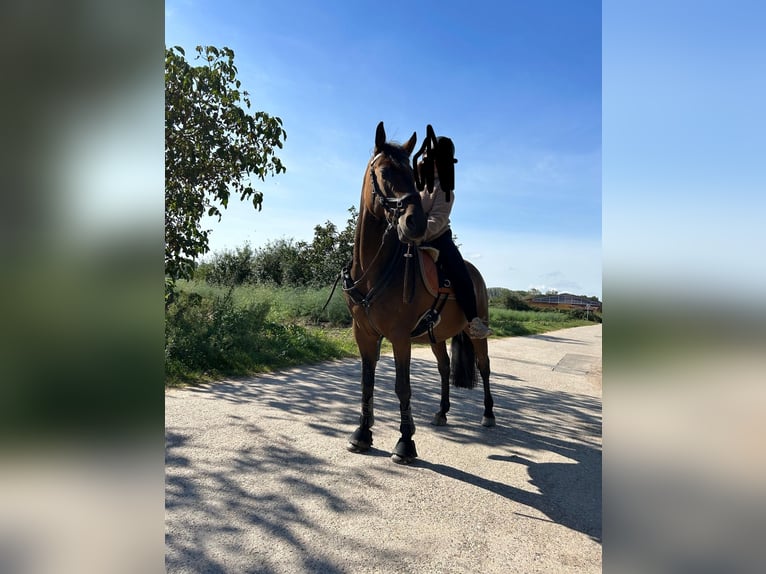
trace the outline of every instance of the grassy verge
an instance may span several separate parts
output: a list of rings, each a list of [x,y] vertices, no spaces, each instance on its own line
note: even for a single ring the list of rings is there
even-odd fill
[[[277,290],[248,287],[233,289],[214,288],[202,283],[187,283],[180,286],[179,295],[166,311],[166,330],[165,361],[166,385],[173,386],[203,382],[230,375],[243,375],[352,355],[355,350],[341,334],[341,324],[332,329],[321,329],[316,313],[308,311],[314,307],[320,311],[323,302],[317,305],[310,303],[321,297],[320,293],[282,293]]]
[[[326,310],[321,311],[330,291],[292,288],[281,289],[258,286],[243,286],[232,289],[214,287],[202,282],[182,282],[179,286],[179,295],[166,311],[165,369],[167,386],[179,386],[215,380],[226,376],[251,374],[331,359],[357,356],[357,350],[350,328],[350,317],[340,292],[336,292]],[[527,335],[594,323],[560,312],[515,311],[498,308],[490,308],[490,323],[496,337]],[[382,351],[390,351],[390,344],[385,340]]]
[[[525,311],[490,308],[490,323],[494,336],[501,337],[533,335],[555,330],[595,324],[592,321],[573,317],[570,313],[555,311]]]

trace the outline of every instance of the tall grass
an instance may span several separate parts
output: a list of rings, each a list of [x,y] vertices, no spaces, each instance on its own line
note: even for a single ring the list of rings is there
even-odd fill
[[[350,330],[351,319],[341,293],[337,290],[323,311],[330,289],[292,288],[275,288],[251,285],[233,287],[216,287],[201,281],[182,282],[178,284],[179,295],[166,311],[166,341],[165,350],[166,384],[175,385],[209,380],[228,375],[240,375],[335,358],[357,356],[357,349]],[[490,307],[490,325],[495,335],[501,337],[537,334],[552,330],[593,323],[576,317],[571,312],[512,310]],[[384,350],[391,349],[384,341]]]
[[[336,290],[326,309],[322,309],[330,294],[330,289],[323,290],[299,287],[286,287],[276,288],[252,285],[235,287],[234,294],[235,300],[238,305],[267,302],[271,311],[269,316],[271,320],[312,325],[328,324],[332,326],[351,326],[351,318],[345,302],[339,289]]]
[[[499,337],[533,335],[559,329],[593,324],[593,321],[578,318],[575,313],[564,311],[550,311],[514,310],[490,307],[490,325],[495,336]]]
[[[165,350],[166,384],[173,385],[209,380],[219,376],[244,374],[352,355],[355,349],[349,335],[344,337],[339,327],[350,322],[345,304],[335,295],[327,311],[322,312],[321,292],[295,289],[281,290],[256,287],[219,288],[198,282],[182,282],[179,286],[179,295],[166,311],[166,339]],[[320,329],[317,324],[324,319],[332,329]]]

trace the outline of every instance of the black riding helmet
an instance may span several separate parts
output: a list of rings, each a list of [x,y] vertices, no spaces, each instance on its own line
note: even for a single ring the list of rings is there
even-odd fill
[[[441,186],[446,195],[446,200],[450,202],[450,192],[454,190],[455,186],[454,171],[454,164],[459,161],[454,157],[455,153],[455,147],[453,142],[449,137],[437,136],[436,155],[435,160]]]

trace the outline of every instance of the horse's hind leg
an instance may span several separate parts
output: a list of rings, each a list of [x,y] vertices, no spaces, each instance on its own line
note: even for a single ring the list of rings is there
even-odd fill
[[[355,332],[362,360],[362,372],[361,381],[362,399],[360,421],[360,426],[349,436],[348,450],[354,452],[365,452],[371,447],[373,442],[371,428],[374,424],[373,396],[375,372],[378,356],[380,339],[365,339]]]
[[[443,426],[447,424],[447,414],[450,408],[450,402],[449,398],[450,390],[449,386],[450,368],[450,360],[448,355],[445,340],[431,345],[432,351],[436,358],[441,381],[441,394],[440,409],[434,416],[432,420],[432,424],[438,426]]]
[[[489,379],[490,377],[490,363],[488,353],[488,345],[486,339],[474,339],[472,342],[474,347],[476,358],[476,362],[483,381],[484,395],[484,414],[482,420],[482,425],[488,427],[495,426],[495,417],[493,411],[494,404],[490,391]],[[488,324],[489,319],[489,314],[488,297],[486,285],[481,275],[475,267],[471,263],[466,262],[473,281],[477,304],[477,309],[480,317]]]
[[[472,340],[476,353],[477,364],[483,382],[484,398],[484,412],[481,424],[486,427],[490,427],[495,426],[495,416],[493,411],[494,403],[490,390],[490,361],[488,353],[488,345],[485,338],[480,340]]]

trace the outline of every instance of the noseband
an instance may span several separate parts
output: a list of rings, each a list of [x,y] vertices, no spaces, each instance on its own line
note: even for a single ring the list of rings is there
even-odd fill
[[[373,198],[378,200],[386,212],[386,217],[390,224],[394,222],[403,214],[409,204],[417,200],[419,194],[412,192],[406,194],[400,197],[385,195],[379,186],[375,171],[375,163],[382,156],[382,152],[374,156],[370,163],[370,177],[372,185],[372,190]]]

